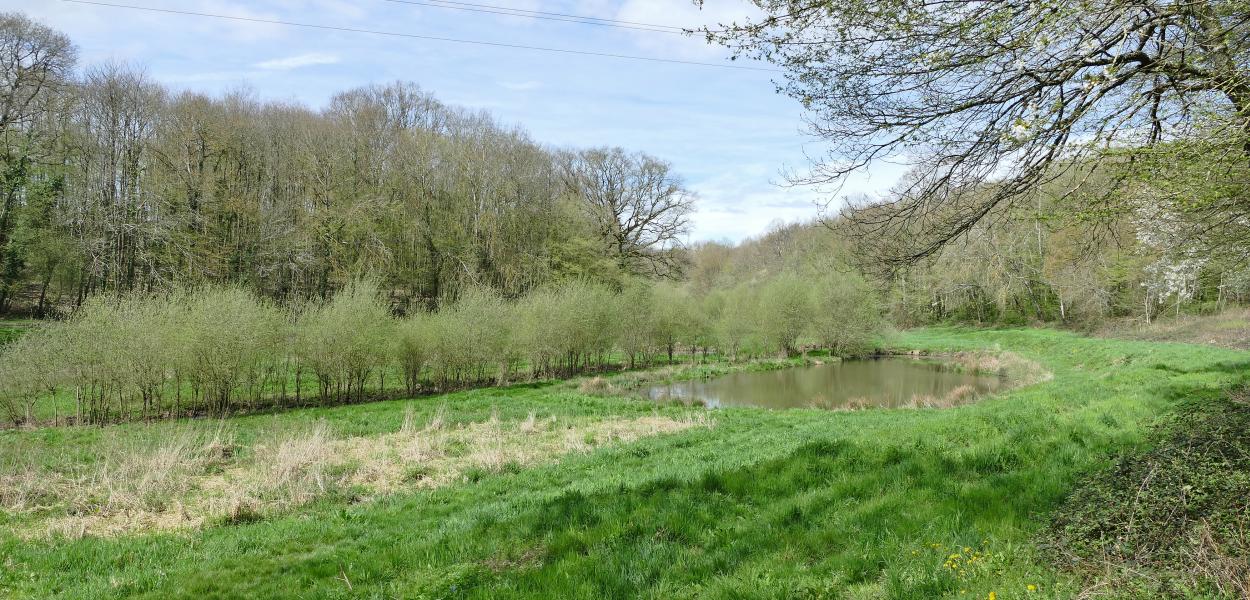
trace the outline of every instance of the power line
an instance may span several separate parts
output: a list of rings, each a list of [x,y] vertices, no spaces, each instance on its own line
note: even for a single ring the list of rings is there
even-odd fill
[[[435,41],[547,52],[574,55],[594,56],[598,57],[730,69],[769,72],[782,72],[777,69],[744,65],[715,63],[599,52],[525,45],[501,42],[462,39],[358,28],[304,23],[289,21],[198,12],[102,2],[93,0],[60,0],[69,3],[179,15],[204,17],[228,20],[336,31]]]
[[[501,6],[441,0],[420,1],[416,0],[384,0],[393,3],[449,9],[547,20],[587,25],[603,26],[642,31],[680,35],[686,33],[685,29],[674,26],[635,22],[571,14],[510,8]]]
[[[603,18],[581,15],[525,9],[520,9],[473,3],[451,0],[433,0],[442,4],[450,4],[473,7],[484,8],[495,8],[530,14],[557,16],[616,23],[641,26],[681,30],[684,28],[666,25],[620,20]]]

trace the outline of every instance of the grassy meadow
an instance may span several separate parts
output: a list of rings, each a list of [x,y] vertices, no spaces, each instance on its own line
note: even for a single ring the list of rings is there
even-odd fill
[[[729,409],[664,406],[603,391],[612,381],[515,385],[405,400],[297,410],[229,419],[0,431],[0,598],[388,598],[629,597],[660,598],[1071,598],[1092,587],[1101,597],[1165,597],[1173,592],[1151,583],[1174,576],[1165,564],[1113,580],[1090,553],[1057,546],[1056,518],[1069,510],[1072,494],[1125,458],[1152,451],[1159,438],[1152,427],[1174,413],[1222,405],[1243,382],[1250,353],[1214,347],[1090,338],[1047,330],[928,329],[903,333],[896,349],[935,352],[1003,349],[1037,362],[1051,375],[1047,380],[957,408],[850,411]],[[1237,597],[1219,585],[1180,582],[1189,597]],[[1066,521],[1068,534],[1081,531],[1088,505]]]

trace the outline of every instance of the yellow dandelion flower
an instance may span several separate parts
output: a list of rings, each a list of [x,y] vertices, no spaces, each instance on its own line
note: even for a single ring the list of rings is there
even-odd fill
[[[1033,592],[1037,591],[1037,586],[1033,584],[1028,584],[1027,587],[1028,591]]]
[[[995,591],[991,591],[988,596],[988,600],[997,600],[997,596]]]

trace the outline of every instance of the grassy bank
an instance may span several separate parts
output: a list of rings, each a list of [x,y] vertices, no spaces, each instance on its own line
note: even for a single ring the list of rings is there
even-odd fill
[[[572,385],[517,386],[409,400],[230,419],[231,460],[244,462],[275,440],[319,426],[330,440],[376,439],[425,428],[436,420],[452,431],[494,422],[501,432],[520,432],[527,422],[551,422],[574,434],[568,444],[528,461],[462,467],[441,484],[400,483],[383,492],[367,489],[320,495],[269,513],[169,529],[132,529],[80,537],[72,531],[39,529],[55,506],[8,511],[0,538],[0,594],[16,597],[241,597],[663,597],[988,598],[1070,598],[1090,582],[1080,568],[1057,568],[1044,544],[1051,519],[1083,478],[1104,471],[1122,454],[1147,451],[1150,425],[1193,397],[1215,396],[1242,383],[1246,353],[1198,346],[1084,338],[1059,332],[928,330],[903,335],[899,346],[935,352],[1001,348],[1039,362],[1054,375],[1050,380],[974,404],[948,410],[780,411],[725,408],[693,426],[650,429],[637,436],[585,435],[599,423],[688,422],[699,411],[585,393]],[[47,465],[70,476],[112,456],[100,448],[132,448],[146,441],[221,424],[195,421],[109,428],[0,432],[0,455],[6,475]]]

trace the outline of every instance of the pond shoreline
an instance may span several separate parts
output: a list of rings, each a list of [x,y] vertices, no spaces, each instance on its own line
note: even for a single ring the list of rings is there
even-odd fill
[[[964,368],[961,364],[923,357],[881,355],[826,363],[813,361],[804,368],[731,373],[708,379],[666,382],[650,385],[643,395],[654,402],[677,402],[717,408],[726,407],[749,407],[773,409],[791,409],[814,408],[839,411],[867,408],[922,408],[949,407],[967,403],[997,392],[1007,384],[1000,373],[985,373]]]

